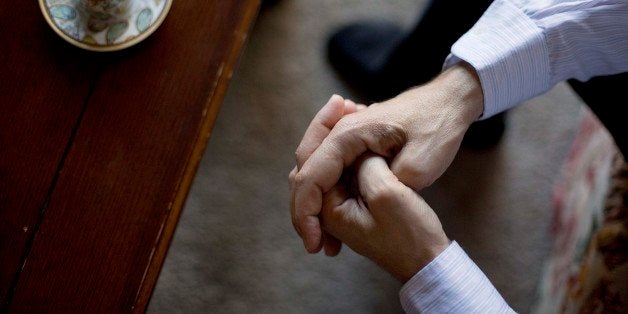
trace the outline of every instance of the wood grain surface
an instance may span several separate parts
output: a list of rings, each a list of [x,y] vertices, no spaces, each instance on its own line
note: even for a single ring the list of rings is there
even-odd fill
[[[101,54],[82,51],[65,43],[50,30],[41,16],[36,1],[0,1],[0,34],[8,43],[0,52],[0,167],[0,297],[4,301],[1,309],[16,312],[143,312],[147,304],[186,196],[234,67],[259,6],[259,0],[221,1],[187,0],[174,2],[169,16],[158,31],[141,44],[120,52]]]
[[[0,300],[5,301],[16,274],[21,266],[23,257],[48,196],[64,154],[97,74],[99,65],[90,61],[87,54],[79,51],[55,38],[44,21],[37,3],[8,1],[0,1],[0,36],[3,40],[0,49]],[[19,16],[20,20],[13,18]]]

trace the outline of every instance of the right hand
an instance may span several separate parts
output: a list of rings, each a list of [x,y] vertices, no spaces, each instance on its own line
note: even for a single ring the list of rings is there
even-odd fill
[[[390,160],[392,173],[403,183],[417,191],[429,185],[442,175],[453,159],[470,124],[479,117],[483,109],[483,97],[478,77],[469,66],[457,65],[441,74],[433,81],[425,85],[408,91],[388,101],[372,105],[366,109],[345,116],[336,123],[328,125],[328,134],[315,149],[304,149],[301,145],[297,150],[298,172],[294,175],[292,213],[293,225],[303,239],[307,252],[314,253],[319,252],[323,245],[323,235],[318,217],[322,207],[322,196],[338,183],[344,168],[350,166],[356,158],[366,152],[371,151]]]
[[[349,195],[346,185],[338,184],[325,194],[321,216],[323,229],[350,247],[358,253],[370,259],[404,283],[447,248],[450,242],[444,232],[437,216],[427,203],[414,191],[399,181],[389,168],[385,159],[379,156],[369,154],[360,158],[356,166],[359,195]]]

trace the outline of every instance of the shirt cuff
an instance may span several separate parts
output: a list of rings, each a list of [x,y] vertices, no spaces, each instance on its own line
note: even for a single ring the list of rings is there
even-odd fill
[[[474,67],[480,79],[484,95],[484,112],[480,119],[484,119],[506,110],[521,102],[547,91],[550,87],[550,65],[548,49],[543,29],[527,16],[525,12],[509,0],[495,0],[476,24],[452,46],[451,53],[445,62],[444,68],[448,68],[462,60]]]
[[[439,255],[435,259],[422,269],[403,286],[400,292],[401,304],[406,313],[514,313],[488,279],[466,254],[455,240]]]

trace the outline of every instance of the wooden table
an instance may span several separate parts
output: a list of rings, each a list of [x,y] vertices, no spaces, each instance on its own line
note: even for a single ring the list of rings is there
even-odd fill
[[[175,0],[167,19],[158,31],[139,45],[117,53],[98,53],[83,51],[64,42],[47,25],[35,0],[25,1],[0,1],[0,287],[1,312],[141,312],[145,310],[194,175],[235,65],[259,6],[259,0]]]

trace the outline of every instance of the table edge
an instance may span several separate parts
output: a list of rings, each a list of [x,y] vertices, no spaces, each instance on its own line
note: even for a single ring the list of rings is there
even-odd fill
[[[218,71],[218,78],[208,98],[203,120],[195,141],[194,147],[184,167],[182,176],[175,193],[168,216],[163,222],[149,261],[145,269],[142,281],[133,304],[132,312],[137,313],[144,313],[149,302],[163,264],[171,241],[187,197],[211,133],[234,70],[241,55],[250,31],[253,26],[261,5],[261,0],[249,0],[244,15],[233,34],[235,38],[227,59],[221,65]]]

